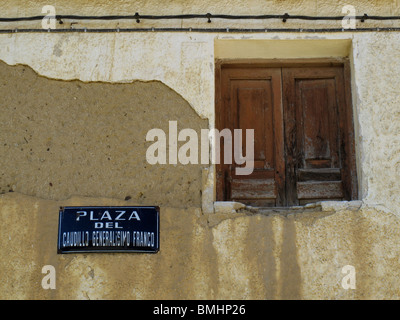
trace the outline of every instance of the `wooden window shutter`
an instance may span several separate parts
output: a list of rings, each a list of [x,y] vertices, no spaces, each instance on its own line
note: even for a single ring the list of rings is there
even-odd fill
[[[233,133],[233,129],[242,129],[243,140],[244,142],[246,129],[254,129],[254,172],[249,175],[238,175],[234,172],[238,165],[233,162],[231,165],[222,163],[217,166],[217,200],[233,200],[257,206],[284,206],[284,170],[283,147],[283,125],[281,97],[281,68],[231,68],[223,68],[221,78],[221,99],[217,113],[217,127],[220,131],[228,127]],[[224,144],[221,140],[221,161],[223,158]],[[242,154],[245,154],[245,144],[243,143]]]
[[[217,164],[217,181],[216,190],[218,201],[232,200],[255,206],[290,206],[325,200],[351,200],[357,198],[357,183],[355,162],[354,139],[348,64],[328,63],[307,64],[302,62],[300,67],[295,62],[282,67],[271,67],[261,64],[230,64],[217,66],[216,77],[216,128],[220,130],[227,128],[232,131],[238,128],[243,130],[254,129],[254,172],[247,176],[239,176],[235,174],[236,164]],[[224,142],[221,138],[221,161],[223,161]]]
[[[302,68],[283,68],[283,95],[285,131],[286,173],[286,185],[287,205],[301,205],[306,203],[324,200],[350,200],[353,192],[349,174],[350,164],[349,157],[354,157],[354,150],[349,151],[353,131],[348,129],[351,118],[348,113],[352,111],[347,105],[345,94],[345,87],[342,67],[306,67]]]

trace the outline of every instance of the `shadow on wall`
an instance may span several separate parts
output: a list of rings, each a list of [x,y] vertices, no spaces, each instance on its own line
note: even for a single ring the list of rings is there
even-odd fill
[[[73,195],[125,199],[139,205],[153,205],[179,207],[201,206],[201,173],[202,165],[158,165],[151,165],[146,160],[146,149],[155,142],[145,140],[149,129],[160,128],[167,134],[169,121],[177,120],[178,124],[178,131],[184,128],[192,128],[200,135],[200,130],[208,128],[208,120],[202,120],[182,97],[160,82],[106,83],[86,83],[79,81],[65,81],[48,79],[38,75],[29,67],[20,65],[12,67],[0,61],[0,193],[15,191],[29,195],[52,200],[66,199]],[[178,142],[178,146],[186,142]]]

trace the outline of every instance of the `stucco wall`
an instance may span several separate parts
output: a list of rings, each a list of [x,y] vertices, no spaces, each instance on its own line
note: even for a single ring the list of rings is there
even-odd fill
[[[233,38],[240,40],[241,34],[225,35],[177,33],[169,34],[165,33],[138,34],[17,34],[0,36],[0,57],[8,64],[27,64],[40,74],[50,78],[70,80],[77,79],[84,81],[127,82],[138,80],[146,81],[157,80],[162,82],[182,96],[201,117],[208,119],[210,128],[214,123],[214,58],[213,47],[215,39]],[[400,172],[399,161],[400,145],[398,131],[398,121],[391,121],[399,116],[399,106],[397,102],[399,83],[398,75],[400,67],[398,62],[400,37],[398,33],[380,33],[328,34],[312,35],[313,41],[324,40],[350,39],[351,43],[349,55],[352,65],[353,88],[352,92],[356,135],[360,195],[364,201],[371,205],[377,204],[385,206],[397,214],[399,201],[397,194],[400,190],[397,178]],[[245,35],[253,39],[297,39],[308,39],[311,35],[303,34],[289,34],[263,35]]]
[[[94,34],[84,33],[24,33],[0,34],[0,56],[2,69],[8,77],[2,80],[3,87],[2,103],[6,105],[0,130],[3,166],[2,187],[14,189],[9,175],[19,176],[17,192],[0,195],[1,228],[0,245],[1,298],[131,299],[182,298],[254,298],[359,299],[368,298],[399,299],[399,244],[400,140],[400,105],[398,101],[400,84],[400,36],[398,32],[288,33],[227,33],[151,32]],[[110,175],[107,179],[117,186],[122,180],[126,188],[81,188],[75,195],[65,187],[57,189],[50,187],[48,178],[58,177],[60,184],[65,183],[67,171],[50,170],[47,175],[24,181],[22,172],[31,166],[19,156],[24,130],[39,130],[9,106],[17,105],[23,83],[59,83],[61,88],[79,84],[83,87],[99,86],[104,93],[115,82],[120,89],[127,85],[142,98],[147,94],[160,96],[167,109],[156,127],[168,126],[168,120],[178,120],[179,127],[190,127],[192,119],[199,128],[214,125],[214,63],[221,53],[224,45],[222,40],[256,40],[261,44],[248,52],[252,58],[282,58],[282,50],[275,47],[282,40],[294,40],[289,58],[306,57],[307,47],[314,40],[317,57],[348,57],[351,63],[353,104],[357,152],[357,167],[361,202],[325,204],[321,207],[262,212],[221,213],[221,209],[213,210],[214,177],[212,167],[201,175],[201,168],[188,167],[177,169],[177,177],[194,181],[194,189],[177,189],[181,195],[168,198],[162,189],[161,224],[161,251],[155,255],[137,254],[110,254],[56,255],[56,242],[58,207],[62,205],[125,205],[124,196],[133,196],[129,203],[144,204],[137,196],[142,189],[133,189],[128,180],[134,180],[138,173],[127,160],[122,177]],[[265,3],[255,0],[251,4],[237,1],[170,2],[162,13],[155,1],[119,1],[117,5],[108,1],[57,1],[56,8],[58,14],[114,14],[138,11],[143,14],[206,13],[259,14]],[[314,1],[268,1],[268,12],[278,14],[341,15],[342,2]],[[360,14],[400,15],[399,1],[356,1],[354,5]],[[2,16],[27,16],[41,14],[41,2],[16,4],[12,1],[4,1],[1,6]],[[44,290],[41,286],[41,267],[48,264],[55,265],[57,272],[57,290]],[[356,269],[357,290],[344,290],[341,285],[341,267],[352,264]],[[62,109],[47,109],[48,118],[43,118],[33,96],[28,111],[40,115],[40,122],[46,126],[55,114],[54,122],[62,116]],[[202,21],[169,21],[165,22],[141,22],[141,26],[210,26]],[[211,26],[228,27],[233,26],[259,27],[261,22],[213,21]],[[40,138],[37,142],[51,167],[55,158],[48,155],[46,141]],[[144,143],[146,128],[153,126],[152,122],[133,134],[139,144]],[[310,22],[290,21],[284,26],[301,28],[310,26]],[[74,105],[72,101],[65,104],[67,121],[74,123],[70,112]],[[157,190],[145,204],[158,204]],[[119,122],[123,116],[110,113],[110,121]],[[143,146],[137,160],[144,164],[145,156]],[[78,26],[94,27],[104,24],[87,22]],[[17,74],[22,78],[10,88],[11,81]],[[94,127],[101,114],[97,114],[90,120]],[[142,105],[143,110],[157,106],[147,102]],[[60,139],[58,151],[68,153]],[[283,27],[282,22],[275,21],[267,26]],[[30,22],[23,25],[40,27],[40,22]],[[87,107],[97,113],[89,98]],[[170,119],[172,109],[180,119]],[[365,26],[382,25],[376,22],[366,22]],[[120,142],[115,136],[111,144],[118,146]],[[105,151],[96,146],[95,151],[103,155]],[[16,22],[1,26],[15,28]],[[15,119],[16,126],[10,126],[9,119]],[[149,174],[162,175],[152,168]],[[115,21],[103,25],[116,27]],[[195,194],[202,188],[203,198]],[[93,132],[92,141],[99,140]],[[42,101],[54,101],[49,96]],[[121,27],[130,23],[118,22]],[[86,168],[88,175],[94,170]]]
[[[75,197],[62,201],[45,200],[14,193],[0,195],[0,224],[7,227],[0,234],[1,253],[0,268],[1,272],[0,295],[1,299],[399,299],[400,276],[398,272],[400,253],[398,242],[400,235],[400,223],[397,217],[386,212],[363,206],[358,202],[345,203],[340,210],[328,205],[289,210],[284,214],[271,211],[263,212],[252,212],[244,210],[237,213],[204,215],[199,208],[178,209],[161,206],[161,228],[160,251],[156,254],[56,254],[58,211],[59,205],[126,205],[125,201],[103,198],[85,198]],[[43,290],[41,283],[44,276],[41,271],[44,265],[53,265],[56,271],[56,289]],[[356,273],[356,289],[343,289],[342,284],[342,268],[347,265],[355,266]]]
[[[146,140],[147,131],[158,128],[169,134],[169,121],[178,121],[177,130],[188,127],[194,129],[200,137],[200,128],[207,128],[207,121],[200,118],[182,97],[158,81],[119,84],[103,83],[84,83],[80,81],[58,81],[39,76],[27,66],[11,67],[0,61],[0,107],[2,111],[0,115],[1,130],[0,161],[0,193],[12,191],[42,198],[62,200],[75,195],[91,197],[107,197],[121,199],[130,199],[139,205],[150,205],[154,204],[180,207],[201,205],[202,173],[202,165],[183,165],[151,164],[146,161],[146,150],[155,142]],[[184,143],[179,142],[178,148]]]

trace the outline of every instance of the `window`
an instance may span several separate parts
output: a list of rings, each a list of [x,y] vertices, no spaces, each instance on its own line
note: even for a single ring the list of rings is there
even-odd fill
[[[217,181],[216,188],[217,201],[238,201],[249,205],[282,207],[298,205],[325,200],[351,200],[357,198],[357,184],[355,162],[354,140],[348,66],[346,62],[317,62],[309,63],[302,61],[283,64],[241,63],[217,63],[216,78],[216,128],[220,130],[225,128],[236,129],[254,129],[254,172],[249,175],[236,175],[235,164],[216,164]],[[223,141],[221,141],[221,159],[223,159]]]

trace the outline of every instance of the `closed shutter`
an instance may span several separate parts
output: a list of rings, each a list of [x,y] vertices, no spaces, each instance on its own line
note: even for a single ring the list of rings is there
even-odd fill
[[[230,128],[233,136],[234,129],[242,129],[242,155],[246,155],[246,129],[254,129],[254,171],[249,175],[236,175],[236,169],[239,165],[233,161],[231,165],[223,163],[217,167],[217,175],[223,179],[223,191],[218,194],[220,198],[238,201],[248,204],[260,206],[284,206],[284,171],[283,148],[283,131],[281,93],[281,68],[225,68],[222,75],[222,110],[219,114],[219,129]],[[225,148],[221,143],[221,155]]]
[[[227,128],[232,131],[237,128],[242,129],[245,142],[245,129],[254,129],[254,172],[246,177],[235,174],[236,163],[217,165],[217,200],[233,200],[256,206],[290,206],[325,200],[347,200],[356,199],[357,193],[351,101],[349,97],[349,86],[348,75],[344,76],[344,65],[330,66],[314,66],[305,64],[300,67],[292,65],[286,67],[244,66],[229,65],[221,67],[217,72],[216,127],[220,130]],[[245,143],[241,154],[246,154]],[[222,140],[221,155],[224,148]]]
[[[344,171],[346,167],[345,153],[346,139],[345,125],[346,121],[346,103],[344,95],[343,68],[339,67],[317,67],[312,68],[283,68],[283,92],[285,132],[286,172],[286,181],[287,205],[295,205],[324,200],[343,200],[349,198],[349,190],[346,190],[347,185],[344,181],[346,175]]]

